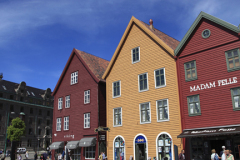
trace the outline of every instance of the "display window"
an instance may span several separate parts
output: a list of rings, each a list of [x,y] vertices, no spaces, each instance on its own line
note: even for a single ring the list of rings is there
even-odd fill
[[[115,156],[114,160],[124,160],[125,157],[124,156],[125,152],[124,154],[125,150],[125,140],[124,142],[123,138],[119,137],[117,137],[114,142],[114,158]]]
[[[166,134],[162,134],[158,137],[157,142],[157,146],[158,160],[161,160],[167,157],[169,160],[170,158],[171,156],[172,158],[172,150],[171,152],[172,146],[172,141],[171,137],[170,137]]]

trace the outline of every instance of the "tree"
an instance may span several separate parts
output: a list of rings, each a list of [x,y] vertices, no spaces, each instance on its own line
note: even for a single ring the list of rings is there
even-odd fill
[[[7,132],[7,138],[11,140],[9,141],[20,141],[22,135],[23,136],[25,133],[25,129],[26,127],[24,121],[23,121],[18,117],[14,119],[13,119],[10,126],[8,127]]]

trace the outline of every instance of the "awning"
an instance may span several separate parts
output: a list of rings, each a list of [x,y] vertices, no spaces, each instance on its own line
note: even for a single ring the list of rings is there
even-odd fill
[[[66,146],[68,149],[76,149],[77,148],[80,141],[69,141]]]
[[[53,142],[49,147],[51,150],[54,149],[64,148],[64,142]]]
[[[224,127],[221,127],[200,129],[187,130],[183,130],[183,131],[179,136],[178,134],[177,138],[181,138],[196,137],[210,136],[214,136],[230,134],[240,134],[240,126],[228,126]]]
[[[80,140],[79,147],[86,147],[95,146],[96,142],[96,137],[90,137],[86,138],[83,138]]]

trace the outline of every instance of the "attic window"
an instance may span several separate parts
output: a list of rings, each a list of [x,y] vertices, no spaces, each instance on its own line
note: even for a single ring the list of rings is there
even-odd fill
[[[5,86],[3,84],[2,86],[4,90],[7,90]]]
[[[27,91],[27,94],[30,95],[29,91]]]
[[[211,33],[209,29],[205,29],[202,33],[202,37],[204,38],[208,38],[209,37]]]
[[[32,92],[31,92],[34,97],[36,95]]]

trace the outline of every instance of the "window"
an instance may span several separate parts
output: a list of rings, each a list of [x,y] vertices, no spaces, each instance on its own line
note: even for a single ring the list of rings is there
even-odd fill
[[[132,63],[135,63],[140,61],[140,47],[135,47],[137,48],[132,49]]]
[[[41,131],[43,130],[39,129],[38,130],[38,135],[41,135]]]
[[[31,125],[33,121],[33,118],[30,117],[29,120],[29,125]]]
[[[40,126],[42,124],[42,120],[40,119],[38,119],[38,125]]]
[[[24,107],[21,107],[20,110],[20,112],[24,112]]]
[[[14,96],[12,95],[10,95],[10,99],[14,99]]]
[[[69,117],[64,117],[64,130],[69,130]]]
[[[84,104],[90,103],[90,90],[86,90],[88,91],[84,91]]]
[[[22,97],[20,97],[20,101],[24,101],[24,98]]]
[[[33,134],[32,129],[33,128],[29,128],[29,130],[28,134],[31,135]]]
[[[51,125],[50,124],[50,120],[47,120],[47,126]]]
[[[65,108],[70,108],[70,95],[69,95],[65,97]]]
[[[33,108],[30,108],[30,114],[33,114]]]
[[[200,104],[199,95],[195,95],[187,97],[188,102],[189,116],[201,115]]]
[[[168,105],[168,101],[169,100],[166,99],[157,101],[156,100],[157,104],[157,115],[158,121],[162,121],[170,119],[169,118],[169,114]]]
[[[31,143],[32,145],[32,140],[30,139],[28,139],[27,147],[31,147],[32,146]]]
[[[122,108],[115,108],[114,111],[114,126],[121,126],[122,124]]]
[[[208,38],[209,37],[211,33],[209,29],[205,29],[204,31],[203,29],[202,36],[204,38]]]
[[[139,91],[142,92],[140,91],[144,91],[148,90],[148,75],[149,74],[146,73],[138,75],[139,83]]]
[[[57,125],[56,131],[61,131],[61,118],[57,118],[57,124],[56,127]]]
[[[3,108],[3,103],[0,103],[0,110],[4,109]]]
[[[50,116],[50,111],[47,111],[47,116]]]
[[[115,81],[117,82],[113,82],[113,97],[120,97],[121,95],[121,91],[120,84],[121,86],[121,81]]]
[[[162,69],[155,70],[154,75],[155,73],[155,88],[158,88],[166,86],[165,77],[165,68],[160,68]]]
[[[31,92],[34,97],[36,95],[32,92]]]
[[[4,90],[7,90],[5,86],[3,84],[2,86]]]
[[[95,146],[90,146],[92,147],[85,147],[85,159],[94,159],[95,157]]]
[[[166,134],[161,134],[158,138],[158,142],[160,143],[157,143],[157,151],[159,147],[164,152],[159,152],[159,154],[157,154],[157,158],[160,159],[162,158],[160,157],[169,157],[171,156],[170,153],[171,155],[170,150],[172,149],[172,145],[174,145],[169,141],[171,141],[171,137],[170,137]]]
[[[3,93],[0,93],[0,97],[3,97]]]
[[[43,110],[39,109],[39,115],[42,115],[42,111]]]
[[[228,72],[229,71],[231,71],[240,69],[240,61],[239,63],[240,59],[240,54],[239,49],[232,49],[234,50],[227,51],[225,52],[227,63]]]
[[[185,80],[188,81],[194,80],[197,79],[196,63],[196,62],[197,61],[190,61],[192,62],[188,62],[184,64],[185,72]]]
[[[77,71],[73,73],[71,73],[71,85],[74,84],[76,84],[78,81],[78,71]]]
[[[120,157],[121,155],[125,156],[125,144],[124,146],[125,143],[123,138],[119,136],[115,139],[114,144],[115,158],[114,160],[119,160],[122,158]]]
[[[29,91],[27,91],[27,94],[30,95]]]
[[[10,105],[10,112],[14,112],[14,106],[12,105]]]
[[[85,113],[84,116],[84,128],[90,128],[90,113]]]
[[[63,98],[59,98],[58,101],[58,108],[59,110],[62,109]]]
[[[233,104],[233,109],[236,110],[240,110],[240,88],[235,88],[231,89],[232,100]]]
[[[151,115],[150,110],[150,103],[148,102],[149,103],[144,103],[140,104],[140,122],[143,123],[147,123],[151,122],[151,117],[150,113]]]

